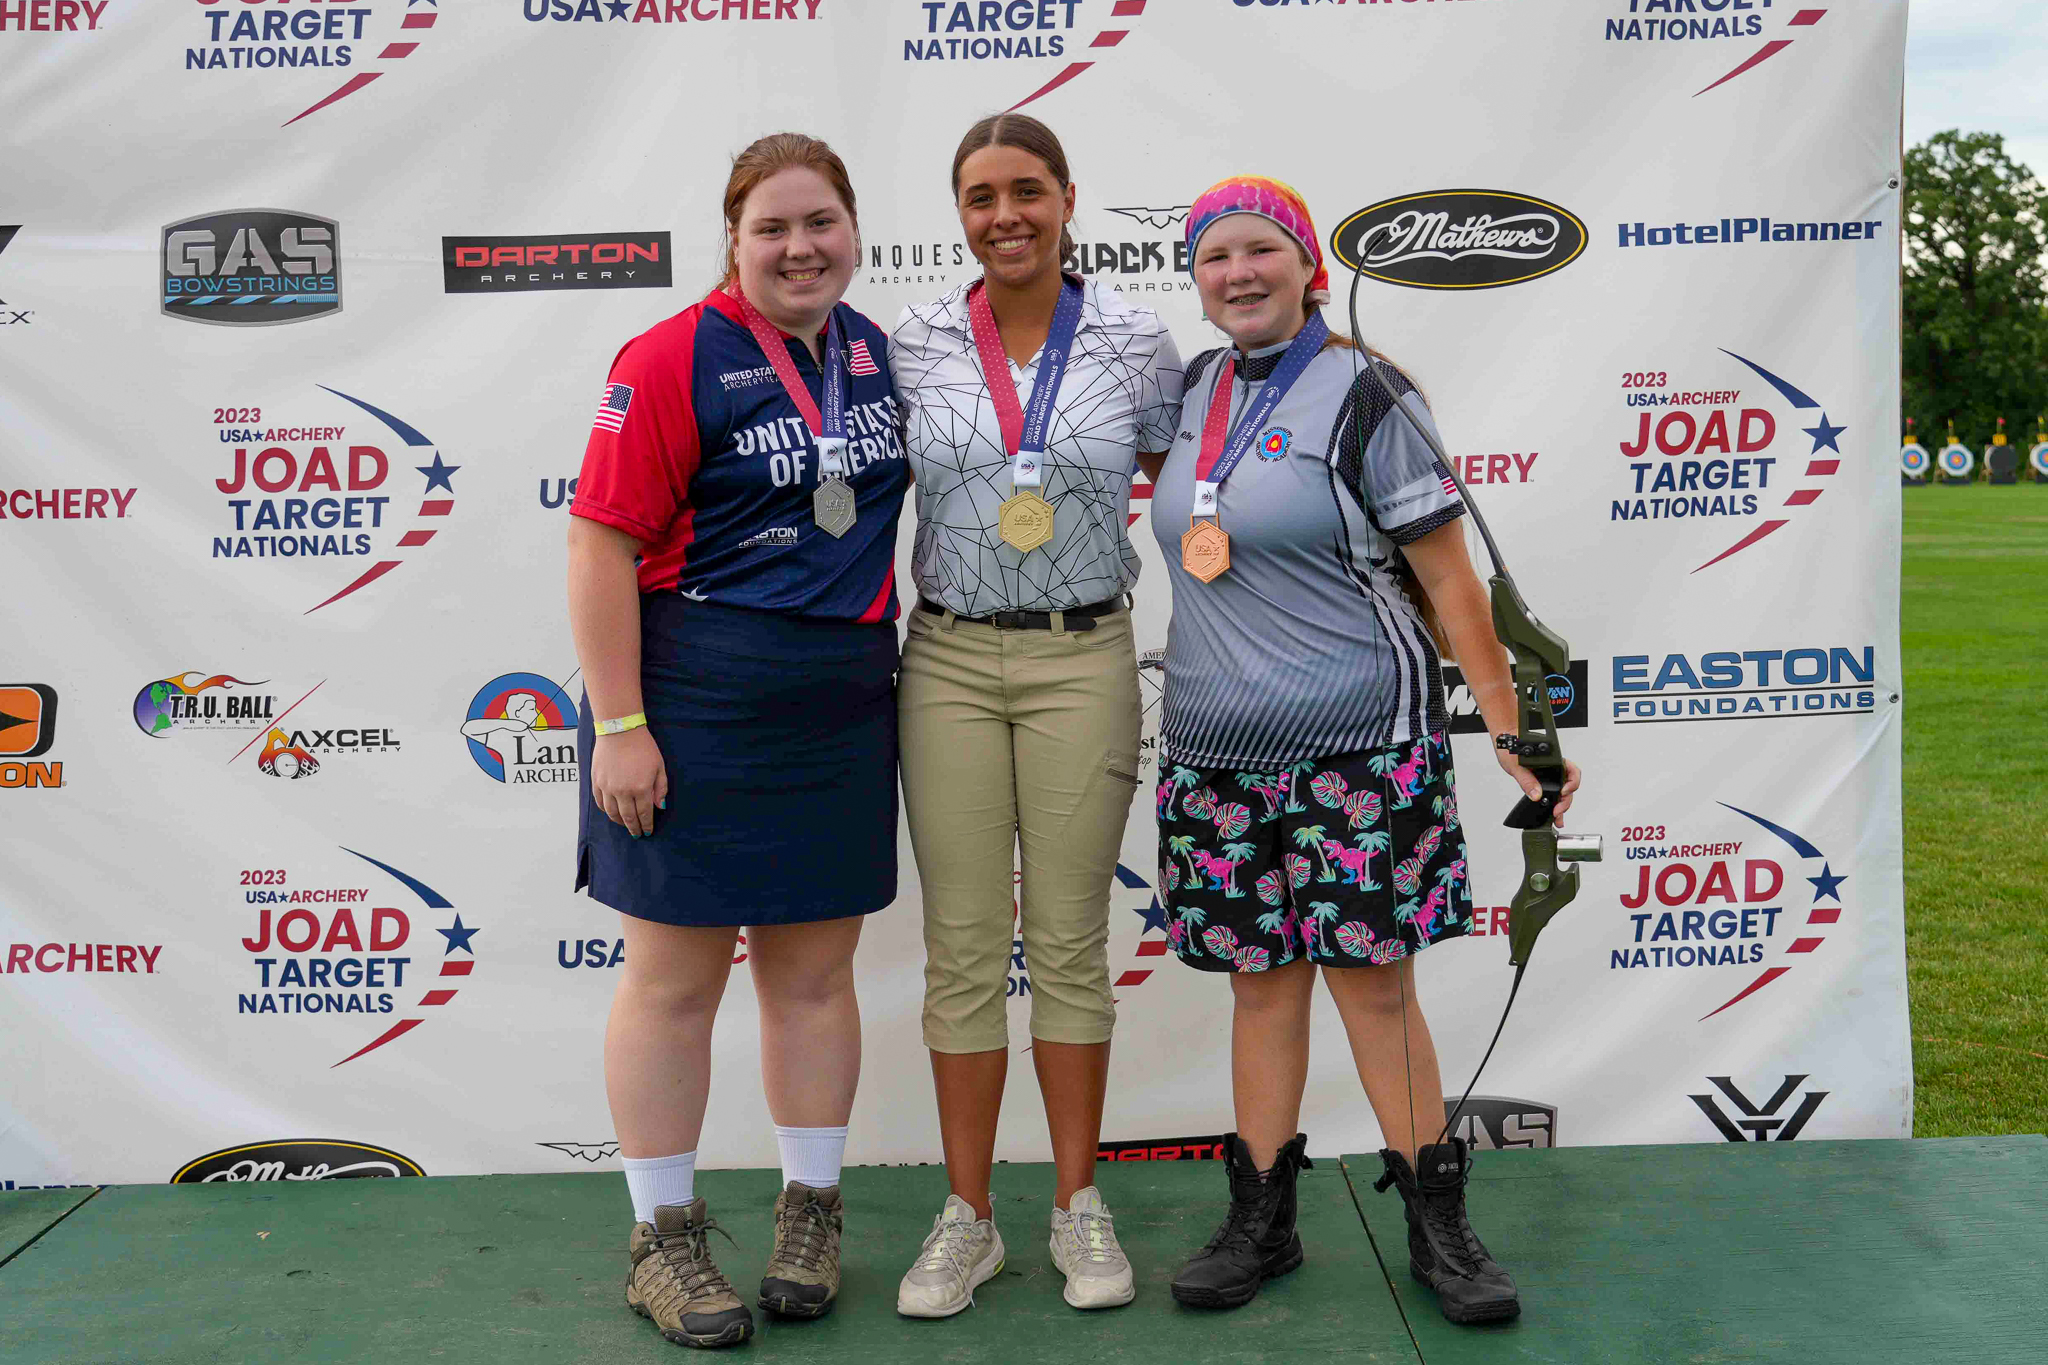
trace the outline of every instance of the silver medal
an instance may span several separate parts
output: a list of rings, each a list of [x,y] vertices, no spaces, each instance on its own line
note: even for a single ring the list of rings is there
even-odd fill
[[[843,476],[833,475],[821,480],[814,494],[814,519],[819,528],[835,538],[842,537],[855,523],[857,514],[855,492]]]

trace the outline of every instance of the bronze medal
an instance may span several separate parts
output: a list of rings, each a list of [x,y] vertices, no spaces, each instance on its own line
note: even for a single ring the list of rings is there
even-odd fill
[[[1194,521],[1182,538],[1182,565],[1190,575],[1206,583],[1212,581],[1230,568],[1230,537],[1217,523],[1211,520]]]
[[[1053,539],[1054,508],[1035,491],[1027,489],[1016,493],[1000,505],[999,529],[1001,538],[1021,552],[1028,553]]]

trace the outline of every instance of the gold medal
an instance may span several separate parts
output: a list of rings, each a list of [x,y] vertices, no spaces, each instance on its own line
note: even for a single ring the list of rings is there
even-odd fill
[[[1016,493],[1000,505],[999,530],[1002,540],[1027,554],[1053,539],[1054,508],[1035,491],[1027,489]]]
[[[1200,581],[1211,582],[1230,568],[1230,538],[1214,520],[1195,520],[1182,538],[1182,563],[1185,570]]]

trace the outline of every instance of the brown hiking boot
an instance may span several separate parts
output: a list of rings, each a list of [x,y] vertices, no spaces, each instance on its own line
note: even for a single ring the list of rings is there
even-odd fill
[[[774,1247],[761,1284],[759,1304],[765,1310],[783,1317],[808,1319],[821,1317],[832,1311],[840,1283],[840,1253],[842,1229],[841,1189],[836,1185],[821,1189],[791,1181],[776,1201]]]
[[[707,1215],[705,1199],[699,1197],[688,1204],[657,1206],[653,1223],[636,1223],[629,1242],[632,1264],[625,1300],[637,1313],[652,1320],[670,1342],[695,1347],[716,1347],[743,1343],[753,1332],[752,1316],[710,1257],[707,1234],[714,1229],[726,1235]]]

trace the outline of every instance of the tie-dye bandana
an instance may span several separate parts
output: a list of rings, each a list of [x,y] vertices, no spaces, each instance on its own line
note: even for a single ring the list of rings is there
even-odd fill
[[[1299,242],[1314,263],[1314,274],[1310,282],[1311,303],[1323,303],[1329,300],[1329,281],[1317,235],[1304,200],[1291,186],[1270,178],[1242,175],[1229,177],[1206,190],[1194,201],[1187,219],[1185,233],[1191,266],[1201,236],[1216,220],[1233,213],[1252,213],[1270,220]]]

